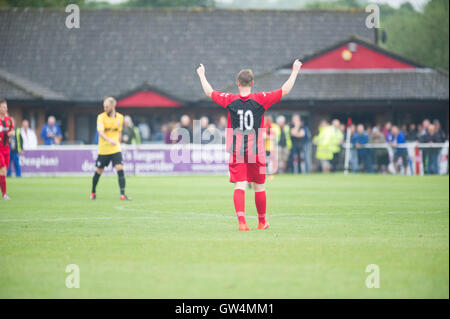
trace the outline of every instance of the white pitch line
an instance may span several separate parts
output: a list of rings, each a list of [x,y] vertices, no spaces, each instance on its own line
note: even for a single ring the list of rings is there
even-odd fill
[[[103,220],[124,219],[131,219],[129,218],[138,219],[157,219],[157,217],[149,216],[142,216],[130,217],[124,216],[126,217],[118,216],[113,216],[111,217],[73,217],[48,219],[43,219],[39,218],[33,219],[0,219],[0,222],[6,223],[9,222],[63,222],[70,221],[85,220]]]
[[[149,212],[151,213],[160,214],[173,214],[186,215],[186,214],[198,216],[212,217],[225,218],[235,218],[234,213],[233,216],[217,214],[210,213],[204,212],[192,212],[188,211],[184,212],[162,211],[157,211],[153,210]],[[125,211],[129,211],[142,212],[142,210],[125,207],[119,206],[115,206],[114,208],[118,210]]]
[[[427,212],[423,211],[419,212],[406,211],[404,212],[353,212],[336,214],[324,213],[322,212],[298,215],[294,214],[268,214],[268,218],[275,217],[285,217],[293,219],[315,219],[315,215],[332,217],[334,220],[345,215],[371,215],[375,216],[380,215],[405,215],[428,214],[440,214],[444,212],[440,211],[433,211]],[[63,217],[55,218],[15,219],[0,219],[0,223],[19,222],[57,222],[78,221],[101,220],[130,220],[137,219],[135,220],[159,219],[162,217],[152,216],[108,216],[104,217]],[[160,211],[151,211],[148,213],[153,214],[188,215],[199,217],[205,217],[210,218],[210,217],[230,219],[234,219],[235,215],[224,215],[200,212],[182,212]],[[143,212],[140,210],[117,206],[115,208],[121,211],[130,211]],[[245,218],[255,219],[258,216],[250,215]]]
[[[374,216],[381,215],[406,215],[429,214],[440,214],[444,212],[440,211],[428,211],[430,212],[422,211],[418,212],[410,211],[406,211],[402,212],[352,212],[334,213],[318,212],[314,212],[306,214],[299,215],[293,214],[278,214],[270,215],[268,216],[279,217],[313,217],[317,215],[324,216],[334,217],[338,217],[341,215],[370,215]]]

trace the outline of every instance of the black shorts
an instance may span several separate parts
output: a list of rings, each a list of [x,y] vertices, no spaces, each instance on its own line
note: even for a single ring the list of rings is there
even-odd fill
[[[409,165],[408,164],[408,158],[409,160],[408,151],[406,150],[397,150],[394,154],[394,163],[396,163],[400,157],[402,160],[402,164],[405,166]]]
[[[96,159],[96,164],[95,166],[102,169],[108,166],[112,160],[113,166],[120,164],[123,164],[122,152],[117,152],[117,153],[105,155],[100,155],[99,153],[97,160]]]

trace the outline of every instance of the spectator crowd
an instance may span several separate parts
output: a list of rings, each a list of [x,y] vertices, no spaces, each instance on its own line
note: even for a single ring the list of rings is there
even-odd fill
[[[265,117],[265,129],[266,149],[269,163],[275,159],[278,163],[272,163],[278,173],[309,173],[313,167],[317,166],[317,171],[328,172],[341,171],[345,169],[345,146],[348,141],[350,147],[348,169],[352,172],[407,174],[408,169],[413,172],[413,160],[408,151],[407,143],[418,143],[425,174],[438,174],[441,150],[440,145],[448,140],[448,136],[444,132],[438,119],[431,122],[428,118],[417,124],[394,125],[390,122],[373,126],[358,124],[351,124],[347,126],[334,118],[331,123],[325,120],[321,121],[317,130],[317,134],[313,137],[310,130],[302,120],[300,114],[293,114],[289,122],[284,115],[278,115],[275,119],[270,114]],[[227,121],[222,115],[216,123],[210,123],[208,117],[200,117],[200,129],[197,133],[193,129],[191,120],[188,115],[183,115],[179,122],[173,122],[162,125],[161,132],[157,134],[156,140],[166,143],[223,143],[223,140],[211,138],[219,133],[224,139]],[[181,128],[186,130],[190,138],[181,140],[182,134],[176,131]],[[203,140],[205,130],[211,139]],[[277,151],[277,159],[271,151],[275,149],[275,143]],[[171,136],[179,137],[174,140]]]
[[[322,121],[319,127],[319,133],[313,140],[317,147],[316,157],[319,161],[321,171],[325,172],[345,169],[345,153],[341,150],[347,140],[351,146],[349,160],[349,165],[352,172],[365,172],[369,173],[380,172],[385,173],[389,172],[406,174],[408,169],[413,172],[413,161],[408,150],[408,144],[417,145],[420,152],[425,174],[439,174],[440,153],[443,148],[439,146],[448,140],[448,136],[444,132],[438,119],[431,122],[427,118],[419,124],[405,124],[398,126],[388,122],[383,126],[377,125],[373,127],[353,124],[347,127],[334,119],[331,125],[326,121]]]
[[[407,143],[419,143],[425,174],[439,174],[441,147],[424,147],[424,144],[431,145],[447,142],[448,136],[444,133],[438,120],[431,121],[426,119],[419,124],[404,124],[400,126],[388,122],[383,125],[372,126],[360,124],[345,125],[335,118],[330,122],[322,119],[314,137],[299,114],[293,114],[289,122],[284,115],[273,116],[269,114],[265,115],[264,134],[268,166],[272,173],[308,173],[314,169],[323,172],[336,172],[348,168],[351,172],[384,173],[407,173],[408,167],[412,173],[413,161],[407,147]],[[225,143],[227,120],[225,116],[221,116],[214,123],[206,116],[202,116],[198,123],[200,129],[194,129],[192,119],[187,115],[182,115],[179,122],[174,121],[162,124],[159,131],[152,135],[152,142],[170,144],[178,143],[219,144]],[[12,174],[13,166],[16,176],[21,176],[19,156],[27,149],[35,148],[38,144],[38,139],[35,133],[30,127],[29,121],[25,119],[16,130],[16,138],[11,139],[11,164],[8,171],[8,177]],[[125,116],[122,134],[122,144],[141,144],[143,140],[148,140],[150,135],[150,127],[141,121],[135,126],[130,116]],[[40,131],[40,137],[44,145],[58,145],[62,143],[62,130],[58,125],[54,116],[49,116],[47,122]],[[350,146],[347,168],[345,161],[347,142]],[[98,143],[98,133],[94,138],[94,144]]]

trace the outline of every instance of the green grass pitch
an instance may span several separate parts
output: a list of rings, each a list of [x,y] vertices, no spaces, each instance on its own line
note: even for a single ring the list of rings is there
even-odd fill
[[[352,175],[275,176],[267,185],[269,230],[256,231],[257,222],[253,191],[248,191],[246,197],[246,214],[251,232],[238,232],[232,197],[233,189],[226,176],[183,176],[127,177],[127,193],[133,198],[133,202],[120,202],[118,194],[117,178],[103,176],[97,189],[98,198],[95,202],[88,199],[91,181],[90,177],[8,179],[8,192],[12,201],[0,201],[0,298],[282,298],[449,298],[449,176],[419,177]],[[65,284],[68,275],[65,271],[68,264],[77,264],[80,269],[80,288],[68,289]],[[366,288],[366,267],[369,263],[379,265],[380,288]]]

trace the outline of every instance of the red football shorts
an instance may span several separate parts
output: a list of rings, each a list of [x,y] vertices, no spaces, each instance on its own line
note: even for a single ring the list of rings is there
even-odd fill
[[[232,156],[230,156],[229,168],[230,176],[230,182],[234,183],[243,181],[254,182],[258,184],[265,184],[266,168],[265,157],[261,162],[258,156],[255,162],[248,163],[247,159],[241,162],[232,160]]]
[[[9,167],[10,155],[9,151],[7,154],[5,153],[0,152],[0,168],[6,167],[7,168]]]

